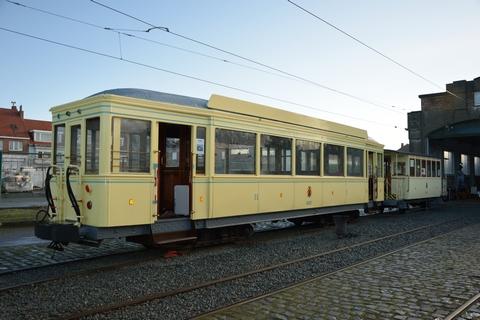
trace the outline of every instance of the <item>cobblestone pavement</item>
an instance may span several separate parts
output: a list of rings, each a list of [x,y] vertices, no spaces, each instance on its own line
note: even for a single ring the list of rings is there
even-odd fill
[[[281,291],[260,298],[256,300],[235,306],[204,317],[201,319],[390,319],[403,320],[426,319],[442,319],[480,291],[480,225],[473,225],[468,227],[372,261]],[[470,307],[469,313],[464,315],[464,319],[479,319],[479,304]]]
[[[122,253],[139,250],[144,247],[137,244],[118,239],[106,240],[97,248],[74,244],[70,244],[63,252],[57,252],[47,248],[47,244],[0,247],[0,274],[17,270],[43,266],[93,257],[97,257],[117,253]]]

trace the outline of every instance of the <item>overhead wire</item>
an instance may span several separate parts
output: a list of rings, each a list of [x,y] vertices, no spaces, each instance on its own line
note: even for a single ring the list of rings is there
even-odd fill
[[[141,40],[147,42],[153,43],[160,46],[167,47],[172,49],[177,50],[211,59],[216,60],[220,62],[234,65],[240,67],[261,72],[272,75],[282,77],[287,79],[291,79],[293,78],[276,73],[261,69],[251,66],[239,63],[229,60],[210,55],[197,51],[176,46],[158,41],[146,38],[126,32],[145,32],[145,30],[132,29],[112,28],[114,27],[103,26],[89,22],[59,14],[54,12],[34,7],[15,1],[9,0],[5,0],[6,2],[29,9],[35,11],[52,16],[85,25],[95,28],[103,30],[112,32],[119,33],[124,36]]]
[[[338,27],[332,23],[321,17],[309,10],[291,0],[286,0],[291,4],[301,10],[310,15],[334,29],[355,41],[365,47],[405,70],[419,78],[440,89],[443,90],[443,86],[440,85],[408,67],[375,48],[349,33]],[[446,90],[447,93],[460,99],[463,100],[463,98],[448,90]]]
[[[341,95],[378,107],[382,108],[386,110],[404,114],[404,112],[397,110],[398,106],[389,106],[383,105],[344,91],[333,88],[322,84],[310,79],[292,73],[256,60],[233,52],[203,41],[199,40],[193,38],[173,31],[169,28],[164,26],[158,26],[120,10],[95,0],[90,0],[92,3],[130,18],[142,23],[150,27],[150,28],[142,32],[149,32],[157,29],[183,39],[209,48],[235,57],[263,67],[293,78]]]
[[[361,102],[369,104],[390,111],[402,114],[405,113],[399,110],[407,111],[407,109],[395,106],[387,107],[384,105],[350,94],[346,92],[309,81],[298,77],[294,77],[286,73],[273,72],[221,58],[193,50],[180,47],[154,40],[146,38],[126,32],[142,32],[147,33],[154,29],[158,29],[179,36],[184,37],[176,33],[172,33],[169,28],[163,27],[155,27],[153,26],[145,30],[135,29],[115,28],[96,24],[56,13],[24,4],[17,1],[5,0],[6,2],[42,13],[85,25],[99,29],[114,32],[124,36],[138,39],[147,42],[196,55],[244,68],[287,79],[297,81],[306,82],[338,94],[343,95]],[[130,15],[126,14],[129,17],[133,18],[149,25],[148,22],[136,18]],[[95,1],[91,1],[102,6],[104,5]]]
[[[382,126],[398,128],[398,125],[389,125],[384,123],[356,117],[344,114],[322,109],[313,106],[284,99],[237,87],[182,73],[151,65],[138,61],[132,60],[93,50],[80,47],[57,41],[29,34],[3,27],[0,27],[0,30],[21,36],[30,38],[72,49],[111,59],[120,61],[139,66],[186,78],[213,85],[240,92],[255,96],[264,98],[287,104],[298,106],[303,108],[352,119],[375,124]]]

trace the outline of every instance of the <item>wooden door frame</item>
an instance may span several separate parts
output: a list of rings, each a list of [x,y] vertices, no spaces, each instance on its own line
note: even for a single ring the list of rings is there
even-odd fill
[[[180,161],[178,169],[181,175],[182,184],[189,186],[189,216],[192,211],[192,196],[193,192],[192,188],[193,168],[192,140],[193,130],[194,126],[157,121],[158,131],[158,154],[157,158],[158,164],[156,175],[157,186],[156,190],[157,202],[157,216],[160,216],[163,202],[162,192],[164,169],[166,153],[166,146],[165,139],[167,136],[167,127],[176,127],[180,129],[180,144],[179,157]]]

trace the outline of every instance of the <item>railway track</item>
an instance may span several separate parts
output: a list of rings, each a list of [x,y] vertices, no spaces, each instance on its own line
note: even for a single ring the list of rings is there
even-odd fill
[[[380,241],[389,240],[408,234],[430,229],[441,225],[452,224],[463,219],[454,219],[451,220],[419,227],[390,235],[381,237],[344,247],[280,263],[272,265],[255,270],[242,273],[186,287],[174,289],[170,291],[158,292],[131,299],[87,309],[69,314],[62,315],[60,319],[78,319],[99,314],[105,314],[122,309],[154,301],[184,294],[226,283],[275,270],[310,261],[330,255],[343,252],[370,245]],[[458,228],[427,239],[422,241],[407,245],[382,255],[367,259],[349,266],[325,273],[315,278],[323,277],[345,269],[366,263],[369,261],[392,254],[403,249],[437,238],[458,229]],[[290,287],[313,280],[309,279],[295,284]]]
[[[109,271],[135,265],[142,263],[146,263],[165,258],[163,253],[171,250],[186,251],[220,244],[231,243],[244,244],[249,241],[253,241],[250,239],[240,239],[232,238],[229,242],[224,239],[220,242],[214,243],[202,243],[198,245],[191,244],[183,245],[168,245],[160,248],[152,249],[148,253],[148,249],[141,248],[137,250],[93,256],[85,258],[63,261],[49,264],[18,269],[0,273],[0,277],[18,274],[22,272],[35,271],[40,271],[47,268],[66,265],[81,262],[87,262],[111,257],[143,254],[142,256],[129,258],[129,261],[116,262],[107,265],[94,268],[90,268],[83,270],[70,272],[66,274],[57,275],[13,285],[5,286],[0,286],[0,293],[7,291],[54,281],[92,274],[99,272]],[[288,226],[284,228],[276,228],[268,230],[263,230],[256,233],[260,237],[268,237],[285,231],[294,233],[298,235],[306,235],[320,232],[323,230],[314,224],[297,227],[298,226]]]
[[[340,269],[317,276],[304,281],[301,281],[274,291],[265,294],[259,295],[249,299],[245,299],[239,302],[228,305],[193,317],[196,320],[202,320],[207,319],[217,313],[223,311],[258,300],[274,295],[278,293],[316,281],[336,274],[368,263],[394,254],[401,251],[436,239],[458,230],[457,228],[433,237],[408,245],[399,248],[384,254],[373,257]],[[452,320],[456,319],[467,311],[468,308],[480,300],[480,293],[473,297],[445,318],[440,319],[440,317],[434,320]]]
[[[27,271],[38,270],[54,266],[60,266],[78,262],[85,262],[105,258],[116,256],[129,254],[134,253],[141,252],[146,249],[139,247],[138,249],[132,248],[131,250],[127,250],[119,252],[110,253],[93,255],[88,257],[77,258],[45,264],[26,267],[24,268],[19,268],[3,272],[0,272],[0,277]],[[0,287],[0,291],[2,290]]]
[[[465,314],[471,306],[480,301],[480,293],[478,293],[467,301],[462,305],[442,320],[453,320],[458,318]]]

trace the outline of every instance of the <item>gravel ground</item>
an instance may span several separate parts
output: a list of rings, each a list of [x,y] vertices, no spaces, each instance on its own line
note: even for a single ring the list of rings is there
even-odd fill
[[[105,315],[96,315],[91,318],[131,319],[137,318],[174,319],[185,318],[250,297],[267,292],[310,277],[340,268],[365,259],[464,225],[480,221],[476,214],[478,203],[469,203],[461,204],[449,203],[446,207],[425,212],[363,217],[355,224],[349,225],[349,231],[359,236],[337,241],[332,227],[306,233],[299,229],[282,231],[274,234],[257,234],[252,240],[239,242],[235,244],[197,250],[177,258],[147,262],[111,271],[50,282],[26,288],[22,288],[0,293],[0,304],[3,319],[23,319],[52,318],[80,311],[84,309],[107,304],[122,300],[135,298],[148,294],[167,291],[253,270],[266,266],[322,252],[425,225],[447,221],[457,218],[464,218],[459,222],[446,224],[430,229],[335,254],[261,274],[170,298],[152,302]],[[56,269],[52,266],[49,271],[54,274]],[[30,277],[26,273],[24,278]]]

